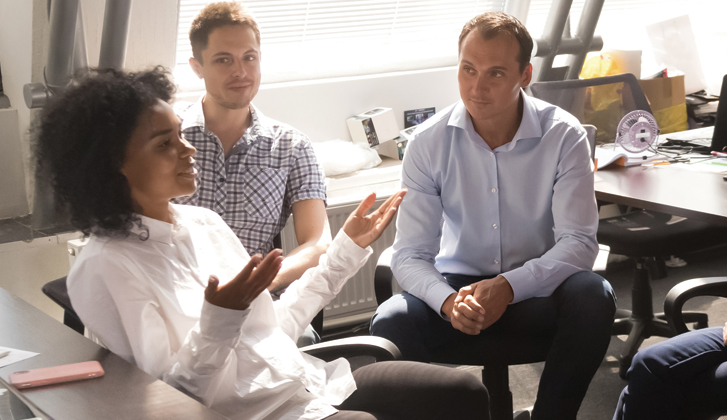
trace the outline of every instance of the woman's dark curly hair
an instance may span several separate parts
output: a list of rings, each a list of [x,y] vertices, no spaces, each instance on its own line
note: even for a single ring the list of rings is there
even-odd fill
[[[135,223],[140,225],[140,220],[135,214],[128,181],[121,171],[125,158],[128,143],[141,115],[159,100],[169,102],[175,90],[168,71],[159,66],[151,70],[135,73],[125,73],[112,70],[92,70],[75,85],[68,88],[61,94],[52,98],[44,108],[39,121],[36,125],[38,170],[42,176],[48,177],[56,193],[56,198],[70,210],[72,224],[87,235],[91,233],[104,236],[126,236]]]

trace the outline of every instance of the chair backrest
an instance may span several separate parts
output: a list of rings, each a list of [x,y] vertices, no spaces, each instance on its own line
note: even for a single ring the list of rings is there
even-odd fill
[[[616,130],[621,119],[628,113],[635,110],[643,110],[652,113],[649,103],[634,74],[625,74],[588,79],[533,83],[530,87],[532,96],[560,107],[573,115],[583,124],[591,124],[597,127],[596,142],[601,143],[613,142],[616,137]]]
[[[589,143],[591,154],[591,159],[595,159],[595,149],[597,130],[595,126],[588,124],[583,124],[583,126],[586,131],[587,138]]]
[[[56,280],[46,283],[42,288],[43,293],[64,309],[64,324],[83,335],[85,327],[73,308],[67,291],[66,277],[63,277]]]

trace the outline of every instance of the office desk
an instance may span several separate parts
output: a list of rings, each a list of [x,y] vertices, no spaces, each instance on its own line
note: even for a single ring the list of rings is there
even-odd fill
[[[0,369],[0,377],[7,382],[10,372],[94,360],[99,361],[105,370],[105,377],[26,390],[17,392],[26,403],[39,410],[48,417],[58,420],[72,420],[127,419],[132,420],[153,419],[190,419],[221,420],[225,418],[165,383],[156,379],[65,326],[19,298],[0,288],[0,345],[40,353],[36,356]]]
[[[675,165],[668,167],[627,167],[609,168],[598,171],[595,175],[595,190],[597,199],[611,203],[627,205],[648,210],[656,211],[727,226],[727,184],[720,174],[699,172],[681,169]]]

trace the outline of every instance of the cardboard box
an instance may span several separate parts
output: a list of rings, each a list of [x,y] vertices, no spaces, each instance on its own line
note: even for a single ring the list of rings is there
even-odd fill
[[[688,128],[686,108],[684,75],[665,78],[641,79],[639,83],[650,104],[652,112],[656,119],[662,134],[687,130]]]
[[[395,118],[391,108],[378,107],[347,119],[347,124],[353,141],[368,143],[369,147],[374,147],[392,140],[399,136],[399,129]]]
[[[658,110],[685,103],[685,90],[684,75],[666,78],[644,79],[639,80],[639,84],[650,103],[652,111]]]

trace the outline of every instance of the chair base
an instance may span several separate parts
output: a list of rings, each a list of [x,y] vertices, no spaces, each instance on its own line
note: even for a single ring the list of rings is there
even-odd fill
[[[653,301],[649,266],[653,266],[657,259],[653,257],[641,257],[636,259],[636,268],[631,291],[632,305],[631,311],[621,309],[617,310],[612,330],[612,335],[621,335],[628,334],[628,338],[621,352],[619,374],[622,379],[626,379],[626,374],[636,353],[645,339],[652,336],[672,337],[676,334],[667,321],[663,313],[655,314],[653,310]],[[689,323],[696,322],[698,327],[707,325],[707,314],[695,312],[684,312],[684,320]]]
[[[616,317],[612,329],[612,335],[629,335],[622,349],[619,359],[619,375],[622,379],[626,379],[626,374],[631,364],[633,357],[635,356],[644,340],[652,336],[657,336],[670,338],[676,335],[671,328],[664,313],[658,313],[653,315],[653,317],[635,317],[631,311],[620,309],[616,311]],[[696,323],[696,329],[706,328],[708,325],[708,315],[705,313],[688,311],[683,313],[683,317],[686,323]]]

